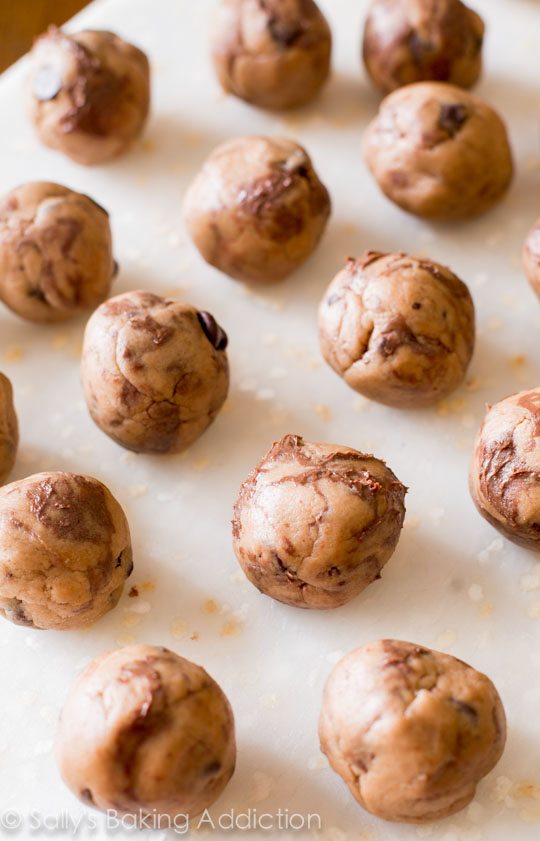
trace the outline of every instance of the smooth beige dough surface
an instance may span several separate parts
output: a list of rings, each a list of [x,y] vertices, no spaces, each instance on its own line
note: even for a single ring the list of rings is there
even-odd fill
[[[330,284],[319,307],[319,328],[321,352],[328,364],[355,390],[369,398],[397,408],[414,408],[432,405],[454,391],[464,380],[473,352],[475,340],[474,305],[467,286],[449,269],[426,258],[417,258],[401,253],[367,252],[357,260],[351,259]]]
[[[197,815],[217,799],[233,774],[236,756],[234,718],[229,702],[218,684],[199,666],[163,647],[144,645],[133,645],[104,654],[92,661],[76,679],[63,707],[57,732],[55,750],[60,773],[68,787],[85,803],[102,810],[112,809],[123,814],[168,816]]]
[[[473,500],[481,515],[507,538],[518,544],[540,553],[540,387],[515,394],[489,407],[476,439],[470,473],[470,487]]]
[[[38,136],[44,144],[65,154],[79,164],[88,165],[101,164],[125,152],[142,132],[150,108],[150,67],[147,57],[141,50],[110,32],[99,30],[84,30],[70,35],[52,26],[36,40],[31,52],[27,94],[29,113]]]
[[[78,629],[92,624],[116,605],[122,593],[125,581],[133,569],[131,541],[128,524],[122,508],[106,487],[95,478],[65,472],[36,474],[0,488],[0,615],[17,624],[43,629],[64,630]]]
[[[317,95],[329,75],[332,43],[331,31],[325,18],[314,0],[221,0],[215,8],[211,33],[211,52],[217,76],[224,90],[260,107],[274,110],[294,108],[306,104]]]
[[[14,189],[0,200],[0,297],[7,306],[23,318],[37,322],[57,322],[72,318],[99,305],[108,296],[117,267],[113,258],[111,230],[107,211],[89,197],[57,184],[48,182],[29,182]]]
[[[407,642],[386,639],[364,645],[343,657],[335,667],[325,686],[319,728],[321,747],[334,771],[341,776],[358,802],[372,814],[389,821],[423,823],[446,817],[466,807],[474,797],[477,783],[495,767],[503,752],[506,736],[505,715],[501,700],[491,680],[467,664],[449,655]]]
[[[264,284],[281,280],[303,264],[316,248],[324,232],[331,210],[330,195],[321,182],[305,149],[291,140],[258,136],[247,136],[234,139],[219,146],[209,157],[189,188],[184,205],[185,222],[195,245],[206,262],[232,277],[247,282]]]
[[[393,553],[399,539],[405,512],[404,499],[407,490],[382,460],[341,445],[305,442],[300,436],[286,435],[272,447],[242,485],[233,513],[233,547],[247,578],[263,593],[277,600],[296,607],[320,609],[335,608],[348,602],[381,576],[382,569]]]
[[[458,87],[443,83],[422,82],[399,88],[384,99],[376,116],[365,131],[363,144],[364,159],[384,194],[405,211],[431,220],[454,221],[480,215],[500,201],[510,185],[513,174],[513,161],[505,124],[495,110],[478,97]]]
[[[229,383],[229,370],[226,350],[228,337],[209,312],[199,311],[190,305],[142,291],[133,291],[109,299],[94,312],[86,326],[81,365],[81,379],[89,411],[96,424],[117,443],[136,452],[159,453],[178,453],[190,446],[213,422],[226,399]]]

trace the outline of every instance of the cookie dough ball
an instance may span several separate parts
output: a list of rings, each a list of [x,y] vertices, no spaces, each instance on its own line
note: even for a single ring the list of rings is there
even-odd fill
[[[287,435],[274,445],[242,485],[234,508],[233,525],[233,547],[247,578],[263,593],[283,603],[302,608],[326,609],[338,607],[350,601],[381,575],[381,570],[392,555],[399,539],[405,512],[404,500],[406,489],[382,460],[346,447],[322,443],[307,443],[299,436]]]
[[[31,66],[28,89],[30,115],[40,140],[46,145],[62,152],[79,164],[88,165],[100,164],[122,154],[142,132],[149,111],[150,95],[150,71],[148,59],[141,50],[110,32],[88,30],[69,35],[53,26],[35,41],[31,54]]]
[[[385,195],[407,212],[433,220],[450,221],[476,216],[486,211],[499,201],[509,186],[513,173],[513,162],[505,125],[496,112],[479,98],[460,88],[442,83],[424,82],[401,88],[384,99],[376,117],[366,131],[364,142],[364,159]]]
[[[459,0],[372,0],[365,25],[363,43],[363,58],[366,69],[373,83],[386,94],[407,84],[423,81],[435,81],[448,82],[463,88],[469,88],[477,82],[482,70],[482,50],[484,27],[481,17]]]
[[[523,252],[523,258],[524,266],[527,278],[531,286],[538,296],[540,296],[540,218],[535,224],[529,233],[525,242]]]
[[[14,406],[13,397],[13,391],[10,380],[6,376],[0,372],[0,484],[2,484],[8,477],[14,465],[19,441],[18,421]]]
[[[226,399],[229,382],[226,334],[209,313],[197,311],[194,307],[142,291],[124,293],[102,304],[91,316],[85,331],[81,369],[83,389],[91,416],[100,429],[121,445],[136,452],[157,453],[178,453],[190,446],[212,423]]]
[[[66,472],[39,473],[0,488],[0,615],[17,624],[43,629],[66,630],[82,628],[96,621],[116,605],[122,593],[124,582],[133,569],[129,528],[122,508],[106,487],[94,478]]]
[[[54,183],[42,182],[29,182],[8,193],[0,202],[0,297],[7,306],[22,317],[37,322],[57,322],[71,318],[88,309],[93,309],[108,296],[117,267],[112,255],[112,241],[108,213],[89,197]]]
[[[123,814],[163,816],[197,815],[217,799],[233,774],[236,754],[233,712],[226,697],[216,682],[199,666],[162,647],[134,645],[101,655],[87,666],[74,683],[62,711],[56,738],[56,757],[62,777],[70,789],[87,804],[102,810],[112,809]]]
[[[325,18],[313,0],[222,0],[216,9],[212,34],[212,55],[217,75],[224,90],[260,107],[268,109],[288,109],[303,105],[316,96],[329,75],[331,55],[331,31]]]
[[[322,301],[319,312],[320,346],[325,359],[350,387],[369,398],[390,406],[411,408],[432,405],[457,388],[464,378],[473,353],[475,337],[474,306],[467,286],[447,268],[429,260],[416,258],[401,253],[393,254],[367,252],[358,260],[350,259],[345,267],[332,281]]]
[[[475,505],[484,518],[506,537],[521,546],[540,553],[540,387],[512,395],[489,408],[476,439],[470,475],[470,490]]]
[[[429,822],[462,810],[474,797],[477,784],[497,763],[503,752],[506,735],[504,710],[496,688],[486,676],[454,657],[406,642],[382,640],[355,649],[341,660],[334,669],[325,687],[319,729],[321,747],[332,767],[345,781],[354,797],[366,810],[386,820],[413,823]]]
[[[185,204],[185,220],[190,234],[203,259],[231,277],[247,282],[266,283],[281,280],[301,265],[311,255],[321,238],[330,214],[331,204],[328,192],[317,176],[309,156],[301,146],[289,140],[250,136],[229,141],[218,147],[210,156],[189,189]]]

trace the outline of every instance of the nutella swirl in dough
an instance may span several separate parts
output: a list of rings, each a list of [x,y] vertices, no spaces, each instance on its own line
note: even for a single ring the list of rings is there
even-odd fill
[[[422,82],[400,88],[384,99],[377,115],[366,130],[364,137],[364,160],[386,196],[407,212],[433,220],[452,221],[473,217],[485,212],[500,200],[509,187],[513,173],[513,162],[505,124],[496,112],[481,99],[460,88],[444,83]]]
[[[43,629],[64,630],[79,629],[91,624],[115,607],[122,593],[125,581],[133,569],[130,534],[127,521],[121,506],[102,483],[92,477],[62,472],[37,474],[0,488],[0,615],[17,624]]]
[[[479,781],[495,767],[503,752],[506,736],[505,714],[498,692],[489,678],[455,657],[406,642],[386,639],[367,644],[354,650],[339,661],[332,672],[325,687],[319,729],[321,747],[335,772],[341,776],[358,802],[368,811],[381,818],[391,821],[417,823],[428,822],[448,816],[466,807],[473,800]]]
[[[304,105],[316,96],[329,75],[332,43],[331,31],[325,18],[313,0],[220,0],[214,14],[212,34],[212,55],[215,69],[223,89],[257,106],[268,109],[287,109]]]
[[[143,645],[134,645],[104,654],[93,660],[75,680],[62,710],[56,737],[55,752],[61,774],[68,787],[87,805],[138,817],[148,813],[154,818],[198,815],[217,799],[233,774],[236,755],[234,720],[231,707],[223,691],[203,668],[162,647]],[[171,822],[153,823],[152,828],[169,828]]]
[[[459,0],[372,0],[365,25],[363,43],[363,58],[366,69],[374,84],[385,93],[411,83],[423,81],[441,81],[468,88],[476,83],[481,73],[484,25],[480,16]]]
[[[489,408],[476,440],[470,474],[470,489],[473,500],[481,515],[506,537],[521,546],[540,553],[540,388],[516,393]]]
[[[31,52],[31,65],[28,88],[30,115],[38,135],[45,145],[62,152],[78,163],[85,165],[101,164],[123,153],[141,133],[148,115],[150,100],[150,71],[148,59],[141,50],[110,32],[88,30],[68,35],[52,25],[35,43]]]
[[[392,555],[398,542],[405,513],[404,501],[406,489],[382,460],[344,446],[306,442],[299,436],[287,435],[274,445],[242,485],[234,508],[233,525],[233,546],[238,559],[247,577],[261,592],[289,605],[303,608],[328,609],[345,604],[381,576],[381,570]]]
[[[350,259],[345,268],[332,281],[322,301],[319,312],[320,345],[324,358],[349,386],[369,398],[391,406],[412,408],[431,405],[452,392],[464,379],[474,348],[475,333],[474,306],[467,286],[447,268],[432,261],[399,254],[367,252],[358,260]]]
[[[330,214],[331,204],[328,191],[319,179],[308,154],[302,147],[290,140],[257,136],[247,136],[228,141],[213,151],[189,189],[185,202],[185,221],[194,243],[205,261],[234,278],[252,283],[269,283],[281,280],[301,265],[315,249],[321,238]]]
[[[226,350],[228,337],[211,314],[180,302],[143,291],[135,291],[122,294],[106,301],[91,316],[85,331],[81,365],[82,384],[90,414],[101,430],[119,444],[136,452],[155,453],[178,453],[190,446],[213,422],[226,399],[229,383],[229,370]]]
[[[5,375],[0,372],[0,486],[7,479],[13,467],[15,462],[19,439],[18,421],[13,400],[13,389],[10,381]]]
[[[29,182],[14,189],[0,201],[0,297],[4,303],[21,317],[37,322],[56,322],[75,317],[83,311],[97,307],[107,296],[118,267],[113,257],[111,231],[108,212],[88,196],[54,183],[44,182]]]

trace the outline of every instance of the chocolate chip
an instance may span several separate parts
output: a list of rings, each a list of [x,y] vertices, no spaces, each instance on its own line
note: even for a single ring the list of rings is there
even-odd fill
[[[418,310],[422,307],[421,303],[417,302],[415,302],[411,305],[414,310]]]
[[[32,84],[32,90],[35,97],[41,101],[47,101],[55,98],[62,88],[62,78],[57,68],[51,65],[42,65],[36,72],[33,77]]]
[[[87,788],[81,790],[80,795],[81,800],[91,805],[95,805],[95,803],[91,790]]]
[[[288,47],[293,45],[296,40],[301,36],[303,29],[297,22],[289,23],[280,20],[275,17],[271,17],[268,22],[268,30],[274,42],[283,47]]]
[[[201,311],[197,313],[197,317],[203,331],[213,347],[217,350],[225,350],[228,344],[228,338],[225,332],[217,323],[213,316],[209,313],[205,311]]]
[[[469,117],[469,113],[466,105],[459,104],[444,104],[440,106],[439,121],[439,126],[452,137],[456,135]]]

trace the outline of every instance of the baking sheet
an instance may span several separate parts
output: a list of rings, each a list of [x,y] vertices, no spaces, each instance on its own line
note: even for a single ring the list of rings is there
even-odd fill
[[[148,51],[153,64],[154,110],[145,137],[127,157],[101,168],[85,169],[37,144],[20,102],[25,60],[0,78],[0,187],[4,192],[26,179],[55,180],[90,194],[111,211],[116,256],[122,268],[113,292],[139,288],[178,296],[214,313],[230,335],[231,399],[213,427],[182,457],[133,456],[112,443],[89,421],[79,385],[78,364],[84,320],[53,328],[33,326],[0,309],[0,366],[13,380],[21,428],[21,448],[13,479],[50,468],[92,473],[109,486],[127,510],[134,538],[136,599],[124,597],[116,610],[85,633],[37,632],[1,622],[0,812],[15,810],[23,826],[14,829],[23,838],[43,835],[46,817],[56,837],[134,837],[133,833],[106,828],[63,787],[51,752],[56,716],[74,673],[99,652],[135,641],[163,644],[204,665],[228,693],[236,714],[239,752],[237,774],[211,812],[216,817],[231,810],[320,814],[324,841],[409,841],[420,837],[446,841],[532,841],[540,836],[540,568],[535,557],[503,540],[476,514],[466,489],[471,443],[487,402],[540,383],[540,305],[525,281],[520,266],[521,240],[540,211],[540,10],[535,0],[475,0],[488,25],[485,76],[478,89],[507,119],[517,162],[517,177],[505,201],[489,215],[465,225],[437,228],[405,215],[381,196],[360,159],[361,136],[378,103],[359,66],[359,40],[366,1],[319,0],[335,33],[333,78],[316,104],[287,116],[268,115],[220,93],[207,58],[207,27],[213,0],[99,0],[67,27],[110,28]],[[504,759],[481,785],[472,806],[451,819],[421,828],[385,824],[361,811],[318,751],[317,720],[324,680],[341,654],[371,639],[391,635],[454,653],[489,674],[498,686],[508,713],[509,737]],[[230,545],[230,512],[239,484],[274,439],[287,432],[351,446],[381,455],[409,488],[407,522],[397,551],[380,580],[346,607],[327,613],[298,611],[264,598],[242,578]],[[434,410],[394,411],[358,397],[323,364],[318,349],[315,312],[324,288],[346,258],[367,248],[410,251],[449,264],[470,286],[477,307],[478,344],[467,385]],[[275,288],[254,294],[205,265],[189,243],[181,219],[182,194],[201,162],[216,144],[239,133],[271,133],[297,138],[306,145],[333,197],[334,212],[323,244],[302,270]],[[216,831],[215,837],[246,838],[244,831]],[[300,837],[294,830],[282,830],[280,838]],[[175,837],[143,831],[139,837]],[[248,837],[268,837],[257,828]]]

